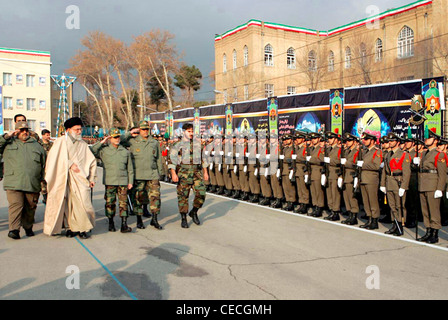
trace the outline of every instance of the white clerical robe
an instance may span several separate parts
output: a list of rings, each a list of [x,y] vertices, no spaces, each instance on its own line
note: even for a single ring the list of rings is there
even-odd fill
[[[91,200],[91,194],[90,183],[95,181],[96,177],[96,160],[89,148],[86,142],[73,140],[68,134],[57,139],[49,152],[46,164],[46,174],[45,179],[47,182],[48,192],[44,222],[44,234],[51,235],[60,234],[62,229],[63,224],[67,228],[74,232],[87,232],[94,228],[95,224],[95,212]],[[71,168],[72,164],[76,164],[81,172],[75,173]]]

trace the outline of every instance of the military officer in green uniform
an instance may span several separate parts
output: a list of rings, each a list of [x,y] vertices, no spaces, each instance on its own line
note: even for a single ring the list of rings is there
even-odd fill
[[[359,151],[358,146],[359,142],[359,138],[349,133],[345,133],[343,137],[345,144],[343,152],[343,156],[341,156],[341,169],[343,173],[343,195],[346,208],[348,214],[348,218],[341,223],[351,225],[357,225],[358,223],[357,216],[359,212],[359,203],[354,191],[354,180],[356,173]]]
[[[338,144],[339,138],[338,134],[333,132],[326,132],[328,144],[327,149],[327,156],[324,160],[328,167],[328,187],[326,188],[327,200],[329,208],[331,212],[329,216],[324,219],[328,220],[333,221],[340,221],[341,205],[341,192],[343,184],[342,182],[341,159],[341,148]]]
[[[269,152],[269,138],[264,130],[259,133],[259,159],[258,157],[259,164],[259,168],[260,172],[259,172],[261,192],[263,197],[258,204],[265,206],[270,205],[273,195],[270,180],[271,179],[269,170],[270,162],[267,156]]]
[[[103,162],[103,183],[105,186],[105,212],[109,222],[109,231],[116,232],[114,220],[116,209],[116,199],[118,195],[119,213],[122,221],[121,226],[121,233],[127,233],[133,231],[127,224],[127,219],[128,215],[127,208],[127,200],[128,190],[132,189],[134,181],[134,172],[132,160],[130,152],[120,144],[120,130],[114,127],[110,131],[110,135],[91,147],[92,153]]]
[[[294,213],[306,214],[310,203],[310,192],[308,187],[305,181],[306,170],[307,170],[306,166],[307,148],[306,139],[307,133],[300,131],[296,131],[294,138],[294,144],[295,142],[293,159],[295,162],[295,171],[297,190],[298,199],[299,205],[294,208]]]
[[[259,177],[259,167],[258,160],[260,156],[257,149],[257,139],[256,134],[252,133],[248,135],[248,148],[245,155],[247,158],[248,167],[247,168],[249,185],[250,191],[252,195],[249,199],[249,202],[254,203],[258,203],[260,199],[260,195],[261,191]]]
[[[296,191],[295,186],[292,181],[294,177],[293,166],[293,161],[292,157],[294,153],[293,138],[291,134],[285,134],[283,137],[283,147],[280,156],[282,183],[283,191],[286,199],[286,203],[282,207],[283,210],[290,211],[294,211],[294,204],[296,201]]]
[[[170,153],[169,162],[169,167],[172,176],[173,182],[178,183],[177,189],[178,203],[179,209],[181,216],[181,227],[185,229],[189,227],[186,217],[189,207],[188,198],[189,200],[190,189],[193,189],[195,196],[192,209],[189,214],[195,224],[200,225],[200,221],[198,217],[198,211],[203,205],[205,201],[206,193],[204,181],[209,179],[207,171],[203,166],[201,155],[201,151],[200,140],[197,144],[193,140],[193,124],[187,123],[182,127],[183,133],[183,137],[178,143],[174,145]]]
[[[321,140],[323,140],[322,136],[318,133],[310,133],[311,142],[310,153],[307,157],[307,161],[310,165],[310,171],[308,179],[310,179],[311,183],[310,188],[313,207],[313,211],[309,215],[316,217],[321,217],[323,209],[325,205],[325,196],[323,187],[322,183],[323,175],[323,168],[325,151],[324,150],[324,146],[321,146]]]

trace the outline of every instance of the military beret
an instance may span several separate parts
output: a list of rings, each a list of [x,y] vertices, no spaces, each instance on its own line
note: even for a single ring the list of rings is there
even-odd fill
[[[78,117],[74,117],[69,119],[64,122],[64,127],[65,129],[69,129],[73,127],[78,125],[83,126],[83,124],[82,120]]]
[[[142,129],[149,129],[150,127],[148,121],[140,121],[139,124],[139,128]]]
[[[29,129],[29,126],[27,122],[25,121],[18,121],[15,125],[15,130],[25,129]]]
[[[374,135],[364,132],[362,136],[362,139],[365,140],[372,140],[377,141],[377,137]]]
[[[122,136],[121,135],[120,130],[117,128],[112,128],[110,129],[110,133],[109,135],[113,138]]]

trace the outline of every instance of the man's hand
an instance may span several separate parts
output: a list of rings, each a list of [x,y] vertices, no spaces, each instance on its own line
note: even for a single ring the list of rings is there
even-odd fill
[[[208,181],[209,180],[209,176],[207,171],[204,171],[204,176],[203,174],[204,178],[204,181]]]
[[[80,170],[78,166],[77,166],[74,162],[70,168],[72,170],[74,171],[72,172],[79,173],[80,171]]]
[[[12,131],[9,131],[7,135],[8,138],[11,138],[19,134],[20,132],[20,130],[16,130]]]
[[[140,133],[140,129],[138,128],[136,128],[132,130],[129,132],[132,134],[139,134]]]
[[[177,183],[179,180],[179,178],[175,170],[171,169],[171,178],[174,183]]]
[[[108,136],[104,138],[101,142],[101,144],[104,144],[112,137]]]
[[[128,186],[128,190],[130,190],[134,187],[133,186],[132,184],[128,184],[127,188]]]
[[[90,188],[94,188],[95,184],[95,182],[90,182]]]

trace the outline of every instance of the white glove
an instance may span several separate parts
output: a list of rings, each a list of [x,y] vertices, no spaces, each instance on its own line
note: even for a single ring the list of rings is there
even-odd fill
[[[380,191],[384,193],[385,195],[387,192],[387,191],[385,187],[380,187]]]
[[[355,189],[356,189],[358,185],[359,181],[359,180],[356,176],[354,179],[354,186],[353,184],[354,188]]]
[[[232,156],[232,152],[228,152],[227,156],[229,157]]]
[[[256,159],[259,159],[260,158],[260,154],[256,154]]]
[[[234,170],[233,170],[236,175],[237,173],[238,168],[237,165],[234,165]]]
[[[380,165],[380,168],[383,169],[384,167],[384,163],[383,161]]]
[[[237,153],[235,154],[236,158],[239,158],[241,156],[239,155],[241,154]]]
[[[325,163],[330,164],[330,160],[331,161],[329,157],[325,157],[324,160]]]
[[[420,166],[420,163],[421,159],[417,157],[413,159],[413,161],[414,165],[419,166]]]
[[[309,175],[305,175],[304,178],[305,183],[308,183]]]
[[[293,154],[292,157],[293,160],[296,160],[297,159],[297,155]]]
[[[290,170],[289,179],[292,180],[294,171],[292,170]]]
[[[209,153],[210,152],[206,151],[204,153],[207,157]]]
[[[257,176],[258,174],[258,168],[256,168],[254,172],[254,176]]]
[[[270,154],[267,154],[266,157],[267,160],[270,160]]]
[[[267,169],[269,168],[265,168],[264,176],[267,178],[269,170]]]
[[[341,165],[346,165],[347,159],[345,158],[341,158]]]
[[[340,189],[342,189],[343,185],[343,179],[344,178],[340,177],[339,176],[337,184]]]
[[[437,199],[442,198],[443,196],[443,195],[442,191],[438,190],[435,192],[434,198]]]
[[[405,193],[406,190],[401,188],[399,190],[399,197],[403,197]]]
[[[214,156],[215,155],[215,151],[213,151],[210,153]]]
[[[243,170],[245,174],[247,171],[247,165],[245,165]]]
[[[311,158],[311,156],[307,156],[306,159],[307,162],[309,162]]]
[[[221,151],[219,152],[221,156],[224,155],[224,151]]]
[[[280,169],[277,169],[277,174],[276,175],[278,179],[280,176]]]
[[[321,185],[324,186],[325,186],[326,182],[326,178],[325,174],[322,174],[321,177]]]
[[[245,158],[246,156],[248,158],[250,155],[251,154],[246,152],[245,154]]]
[[[213,164],[213,161],[210,165],[210,171],[214,170],[213,169],[214,162]]]
[[[448,190],[446,194],[447,200],[448,198]]]
[[[219,172],[221,172],[222,166],[223,165],[219,164],[218,169]]]
[[[357,161],[357,165],[358,167],[362,167],[364,163],[364,161]]]
[[[281,155],[279,156],[280,160],[282,160],[286,157],[283,155]]]

